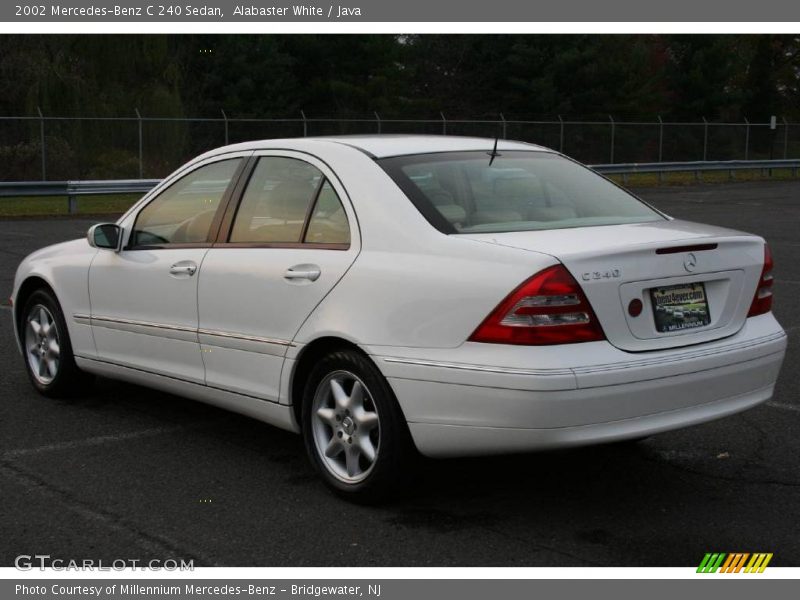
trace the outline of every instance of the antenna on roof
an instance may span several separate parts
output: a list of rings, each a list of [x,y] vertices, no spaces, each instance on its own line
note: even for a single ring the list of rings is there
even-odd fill
[[[496,136],[493,148],[490,152],[486,153],[490,156],[489,166],[491,166],[493,162],[496,157],[500,156],[502,155],[498,153],[497,148],[498,144],[499,136]]]

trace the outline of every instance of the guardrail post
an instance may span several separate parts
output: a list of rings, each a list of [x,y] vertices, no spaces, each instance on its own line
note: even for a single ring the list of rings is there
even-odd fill
[[[707,161],[708,136],[708,122],[705,117],[702,117],[704,126],[703,154],[703,161]]]
[[[615,123],[613,117],[609,114],[610,125],[611,123],[610,158],[610,164],[614,164],[615,128]]]
[[[307,137],[308,133],[307,126],[307,118],[303,110],[301,108],[300,112],[302,117],[303,123],[303,137]]]
[[[784,148],[783,157],[785,161],[788,156],[788,137],[789,125],[785,117],[781,117],[784,125]]]
[[[559,125],[560,125],[559,138],[559,152],[563,153],[564,145],[564,122],[561,115],[558,115]]]
[[[744,116],[744,120],[746,124],[745,147],[744,160],[748,160],[749,149],[750,127],[750,123],[748,119]]]
[[[500,113],[500,116],[502,124],[502,137],[505,141],[507,138],[507,123],[504,117],[503,113]]]
[[[380,134],[382,133],[382,124],[381,119],[377,111],[373,111],[376,118],[377,124],[377,133]]]
[[[41,156],[41,177],[42,181],[47,180],[46,171],[46,152],[45,129],[45,121],[44,116],[40,108],[37,105],[37,111],[39,115],[40,127],[40,134]]]
[[[229,145],[229,125],[227,116],[225,111],[221,108],[221,113],[223,118],[224,126],[224,141],[225,145]]]
[[[143,134],[142,117],[138,108],[135,108],[135,113],[137,117],[138,125],[138,155],[139,175],[139,179],[143,179]]]
[[[444,114],[440,110],[440,114],[442,121],[442,133],[443,135],[447,135],[447,121]]]
[[[77,205],[78,201],[78,197],[68,189],[68,214],[76,214],[78,211],[78,207]]]
[[[660,115],[658,115],[659,129],[659,136],[658,157],[658,161],[660,164],[663,160],[663,121]],[[659,180],[662,184],[665,178],[665,174],[662,170],[659,173]]]

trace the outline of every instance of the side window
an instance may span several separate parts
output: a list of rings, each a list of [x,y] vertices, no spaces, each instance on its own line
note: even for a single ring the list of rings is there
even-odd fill
[[[347,217],[340,199],[329,182],[326,180],[320,190],[308,227],[304,241],[312,243],[350,244],[350,232]]]
[[[281,157],[266,157],[260,159],[251,177],[237,212],[229,240],[230,242],[263,243],[300,243],[306,218],[312,203],[316,197],[323,175],[317,168],[301,160]]]
[[[137,217],[131,239],[131,246],[147,246],[167,244],[198,243],[206,242],[215,215],[221,201],[242,159],[229,159],[210,164],[196,169],[173,184],[159,195],[140,211]]]

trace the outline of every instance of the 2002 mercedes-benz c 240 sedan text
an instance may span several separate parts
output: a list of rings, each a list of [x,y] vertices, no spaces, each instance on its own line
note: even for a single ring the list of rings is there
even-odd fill
[[[439,136],[362,136],[260,141],[227,146],[204,154],[166,178],[114,224],[95,225],[85,238],[45,248],[27,257],[17,270],[12,301],[17,337],[32,384],[45,395],[72,394],[94,374],[123,379],[224,407],[303,434],[310,459],[329,486],[348,497],[373,500],[398,484],[416,452],[433,457],[512,452],[632,439],[729,415],[757,405],[771,396],[785,351],[786,335],[771,313],[772,258],[761,237],[670,218],[590,170],[553,151],[526,143]]]

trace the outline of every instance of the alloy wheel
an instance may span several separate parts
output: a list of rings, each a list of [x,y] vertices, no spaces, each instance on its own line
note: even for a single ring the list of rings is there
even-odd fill
[[[25,333],[25,347],[28,364],[34,377],[40,384],[45,385],[52,383],[58,373],[61,351],[57,326],[50,310],[41,304],[35,304],[29,313],[26,320]]]
[[[319,458],[329,472],[343,482],[353,484],[364,480],[374,467],[380,450],[380,418],[374,401],[364,382],[351,372],[340,370],[328,374],[318,385],[313,401],[311,413],[313,438]]]

